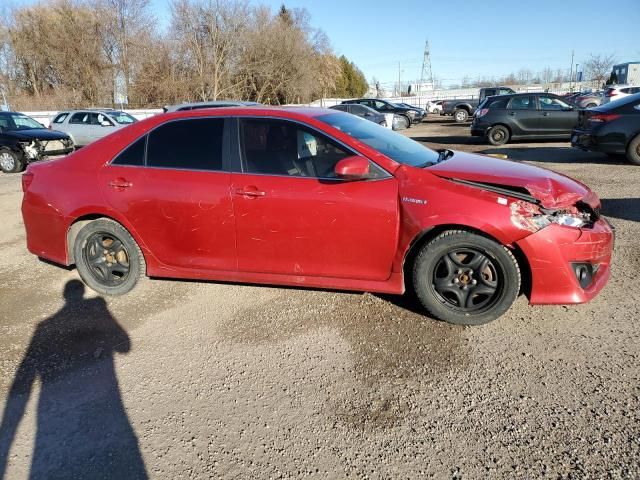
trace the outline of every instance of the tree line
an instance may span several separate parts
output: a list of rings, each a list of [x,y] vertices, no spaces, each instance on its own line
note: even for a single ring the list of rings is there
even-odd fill
[[[264,5],[249,4],[246,0],[171,0],[167,28],[159,28],[148,0],[52,0],[44,3],[13,9],[0,17],[0,88],[15,109],[54,109],[84,106],[114,106],[121,102],[133,107],[154,107],[186,101],[204,101],[222,99],[244,99],[269,104],[302,103],[321,97],[358,97],[367,91],[367,82],[362,72],[346,58],[335,55],[324,32],[312,26],[307,10],[282,7],[274,13]]]

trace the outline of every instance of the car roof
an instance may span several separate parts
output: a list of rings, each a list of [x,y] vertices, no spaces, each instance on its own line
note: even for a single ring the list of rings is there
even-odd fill
[[[249,101],[227,100],[215,100],[217,101],[195,102],[190,102],[173,105],[165,106],[166,111],[177,111],[183,109],[207,108],[207,106],[215,107],[223,105],[224,106],[254,106],[261,105],[257,102]]]
[[[249,115],[264,116],[272,115],[284,118],[316,117],[325,114],[334,114],[337,112],[328,108],[315,107],[269,106],[257,105],[259,106],[234,106],[224,107],[202,108],[191,110],[187,110],[167,112],[162,115],[174,118],[186,118],[204,116],[245,116]]]

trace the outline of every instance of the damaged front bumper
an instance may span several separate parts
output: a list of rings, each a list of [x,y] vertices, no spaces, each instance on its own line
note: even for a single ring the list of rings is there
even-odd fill
[[[614,238],[613,227],[601,216],[590,228],[574,228],[553,224],[516,242],[527,258],[531,272],[531,289],[529,298],[530,304],[575,304],[587,302],[596,296],[609,280]]]
[[[34,140],[27,142],[20,142],[19,145],[22,150],[23,155],[23,159],[30,163],[31,162],[43,160],[47,157],[66,155],[74,151],[74,145],[72,140],[69,137],[68,139],[46,140]]]

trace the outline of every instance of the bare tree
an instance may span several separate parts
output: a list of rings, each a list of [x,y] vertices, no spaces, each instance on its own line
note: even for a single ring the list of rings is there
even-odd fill
[[[609,78],[612,68],[615,63],[615,57],[613,54],[605,55],[599,55],[591,54],[588,60],[584,62],[585,77],[596,87],[599,88],[604,85],[605,81]]]

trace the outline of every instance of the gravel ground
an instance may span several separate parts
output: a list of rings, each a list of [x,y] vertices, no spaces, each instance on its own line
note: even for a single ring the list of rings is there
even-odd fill
[[[411,298],[227,284],[146,280],[129,296],[103,299],[77,284],[77,272],[42,263],[26,252],[20,213],[20,175],[0,175],[0,408],[4,412],[0,434],[0,477],[13,478],[206,478],[270,478],[312,475],[324,478],[640,478],[639,344],[640,168],[571,149],[566,143],[519,143],[495,149],[469,137],[467,126],[435,118],[404,133],[432,146],[488,153],[504,153],[513,159],[552,168],[588,183],[603,199],[603,210],[618,230],[611,283],[593,302],[580,306],[529,307],[522,297],[503,318],[483,327],[455,327],[423,317]]]

